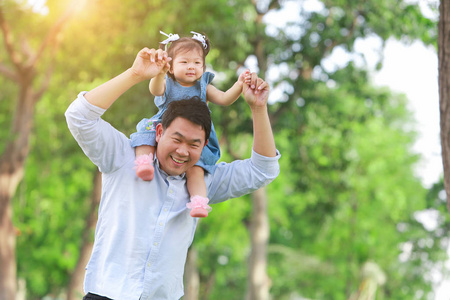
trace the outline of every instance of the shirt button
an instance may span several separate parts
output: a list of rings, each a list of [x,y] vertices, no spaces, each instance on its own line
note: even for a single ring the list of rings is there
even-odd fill
[[[161,222],[158,224],[161,226],[163,226],[163,223]]]
[[[154,245],[157,246],[158,244],[159,243],[155,242]]]
[[[147,266],[150,267],[151,265],[151,263],[148,263]]]
[[[167,208],[164,208],[164,211],[167,212]]]
[[[173,194],[173,190],[171,188],[169,191],[170,194]]]

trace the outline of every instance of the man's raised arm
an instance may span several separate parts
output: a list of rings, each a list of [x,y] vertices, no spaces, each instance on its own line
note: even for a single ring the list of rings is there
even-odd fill
[[[65,114],[69,129],[76,140],[85,153],[94,164],[98,166],[103,173],[112,172],[124,164],[128,156],[129,151],[134,151],[130,146],[129,140],[120,132],[115,129],[108,123],[104,121],[99,117],[126,91],[138,82],[151,78],[157,74],[169,60],[162,50],[155,51],[154,49],[143,48],[137,55],[132,67],[116,77],[86,93],[82,92],[74,102],[70,105]],[[114,151],[115,155],[105,155]]]
[[[269,86],[265,81],[257,77],[256,73],[252,73],[250,81],[248,84],[244,84],[243,91],[244,98],[251,108],[253,119],[253,131],[254,135],[253,140],[253,150],[260,155],[268,157],[275,157],[277,153],[273,134],[269,118],[267,104],[269,93]]]
[[[103,109],[108,109],[118,98],[120,96],[130,88],[141,81],[148,80],[159,74],[162,69],[167,66],[170,59],[165,51],[152,49],[144,48],[137,55],[131,68],[105,83],[97,87],[85,94],[85,97],[88,102]]]
[[[211,176],[207,176],[208,196],[212,203],[218,203],[231,198],[235,198],[252,192],[272,182],[278,175],[280,170],[278,161],[281,157],[276,148],[268,113],[268,109],[267,104],[269,92],[269,86],[265,81],[257,77],[255,73],[251,73],[251,78],[246,79],[243,89],[244,98],[251,108],[253,120],[253,152],[250,159],[242,160],[238,160],[227,164],[223,162],[218,164]]]

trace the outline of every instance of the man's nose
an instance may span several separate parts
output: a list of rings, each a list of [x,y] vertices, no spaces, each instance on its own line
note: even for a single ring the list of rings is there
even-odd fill
[[[176,150],[177,154],[184,156],[188,156],[189,152],[188,153],[187,146],[184,144],[180,144],[177,148]]]

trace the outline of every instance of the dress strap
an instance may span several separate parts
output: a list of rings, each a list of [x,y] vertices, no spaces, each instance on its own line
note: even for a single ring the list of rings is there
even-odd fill
[[[200,80],[201,90],[201,99],[205,101],[207,100],[206,97],[206,89],[208,85],[209,84],[211,83],[215,76],[216,75],[210,72],[205,72],[202,76]]]

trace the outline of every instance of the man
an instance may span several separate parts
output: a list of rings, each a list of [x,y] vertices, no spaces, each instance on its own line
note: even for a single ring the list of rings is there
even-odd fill
[[[102,195],[93,251],[86,269],[84,289],[87,294],[83,299],[114,299],[118,300],[177,299],[183,297],[183,272],[188,249],[192,242],[198,219],[191,217],[186,207],[189,197],[186,186],[185,171],[197,162],[205,144],[210,120],[209,111],[205,104],[189,100],[196,109],[190,110],[181,108],[187,103],[182,101],[170,107],[157,127],[155,169],[154,179],[150,181],[141,181],[133,170],[135,155],[128,138],[99,117],[127,90],[139,82],[150,79],[158,74],[170,60],[162,50],[144,48],[138,54],[131,68],[89,92],[80,94],[65,112],[69,129],[87,156],[102,171]],[[267,111],[268,84],[253,74],[249,83],[244,85],[243,94],[252,111],[254,132],[253,153],[250,159],[216,165],[213,172],[205,176],[210,203],[216,203],[249,193],[271,182],[279,173],[279,154],[276,149]],[[201,114],[207,118],[193,116],[198,109],[206,112]]]

